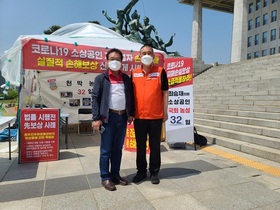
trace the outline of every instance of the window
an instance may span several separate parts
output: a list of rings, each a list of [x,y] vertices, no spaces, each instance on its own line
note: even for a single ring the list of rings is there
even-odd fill
[[[260,40],[260,36],[261,35],[257,34],[255,36],[255,43],[253,44],[258,45]]]
[[[248,31],[252,29],[253,25],[253,20],[252,19],[248,21]]]
[[[279,54],[280,52],[280,45],[279,47]]]
[[[260,9],[261,4],[261,0],[256,0],[256,11]]]
[[[267,50],[265,49],[266,50],[262,50],[262,57],[267,56]]]
[[[262,43],[266,43],[268,40],[268,35],[267,31],[265,32],[263,32],[262,39]]]
[[[263,25],[264,25],[268,24],[268,13],[267,13],[263,15]]]
[[[277,19],[277,10],[273,10],[271,13],[271,22],[275,22]]]
[[[251,53],[248,53],[247,56],[247,60],[250,60],[252,57]]]
[[[255,28],[261,27],[260,26],[260,17],[256,17],[255,20]]]
[[[276,29],[272,29],[271,32],[270,41],[272,41],[276,40]]]
[[[270,55],[274,55],[275,53],[275,48],[270,48]]]
[[[278,1],[276,0],[272,0],[271,3],[273,4],[274,3]]]
[[[258,58],[259,56],[259,52],[257,51],[255,52],[254,53],[254,58]]]
[[[253,12],[253,3],[250,3],[249,6],[248,12],[249,14]]]
[[[268,0],[264,0],[263,3],[263,7],[266,7],[268,4]]]
[[[252,36],[251,36],[249,37],[248,38],[247,43],[247,47],[251,47],[252,45]]]

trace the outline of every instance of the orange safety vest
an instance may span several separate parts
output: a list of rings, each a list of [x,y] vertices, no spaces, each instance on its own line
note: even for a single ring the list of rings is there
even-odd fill
[[[135,118],[142,119],[159,119],[163,118],[163,105],[164,107],[163,98],[163,92],[161,88],[162,85],[161,80],[162,67],[153,66],[151,70],[147,73],[144,72],[142,68],[138,68],[133,70],[131,74],[132,78],[135,98]]]

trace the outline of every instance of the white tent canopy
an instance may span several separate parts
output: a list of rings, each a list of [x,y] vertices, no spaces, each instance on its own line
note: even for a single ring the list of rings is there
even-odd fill
[[[41,35],[22,35],[17,39],[12,47],[4,53],[1,57],[0,67],[2,75],[5,79],[13,84],[18,85],[20,84],[20,74],[22,67],[22,53],[21,51],[24,45],[22,41],[26,40],[25,44],[32,39],[41,40],[45,40],[59,42],[71,44],[76,42],[80,45],[84,45],[96,47],[115,48],[124,49],[134,51],[139,51],[142,44],[138,43],[132,42],[123,37],[119,34],[109,29],[97,24],[91,23],[75,23],[63,27],[53,33],[54,34],[48,35],[43,34]],[[154,52],[159,52],[167,56],[164,52],[157,50]]]
[[[22,103],[19,106],[19,108],[36,103],[42,103],[48,105],[48,107],[59,108],[63,107],[64,111],[70,113],[70,122],[74,123],[77,118],[76,114],[78,107],[70,106],[71,103],[69,97],[62,97],[72,92],[71,96],[73,100],[80,100],[79,106],[83,106],[83,100],[91,97],[89,89],[93,86],[83,87],[85,92],[83,96],[76,94],[82,88],[77,83],[84,85],[91,82],[97,74],[90,74],[93,76],[90,76],[83,72],[67,72],[67,70],[61,72],[53,70],[30,68],[23,69],[23,61],[28,61],[30,57],[24,57],[23,50],[24,46],[35,40],[48,43],[59,43],[71,45],[84,46],[92,48],[100,48],[104,49],[117,48],[123,51],[130,52],[138,52],[142,44],[130,41],[113,31],[100,25],[92,23],[75,23],[63,27],[56,31],[50,35],[22,35],[15,41],[14,45],[1,56],[0,61],[0,67],[2,76],[12,84],[18,86],[22,85],[23,88],[20,94]],[[161,54],[163,58],[168,56],[163,52],[155,49],[156,53]],[[73,83],[71,87],[65,85],[70,79]],[[56,90],[55,88],[51,85],[56,85]]]

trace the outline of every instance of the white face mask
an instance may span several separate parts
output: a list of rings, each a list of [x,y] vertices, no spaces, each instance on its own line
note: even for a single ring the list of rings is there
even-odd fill
[[[116,60],[111,60],[113,61],[109,61],[108,65],[109,67],[112,71],[116,71],[120,70],[121,66],[121,62],[120,62]]]
[[[149,66],[153,61],[153,57],[149,55],[143,55],[145,56],[141,57],[141,60],[142,64]]]

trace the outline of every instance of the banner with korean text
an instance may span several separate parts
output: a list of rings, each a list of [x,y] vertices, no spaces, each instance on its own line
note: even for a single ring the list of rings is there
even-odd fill
[[[45,108],[46,109],[34,108],[25,108],[20,110],[20,124],[19,147],[19,163],[38,162],[58,160],[59,158],[59,109]]]
[[[169,91],[168,114],[168,119],[166,122],[166,139],[167,143],[189,142],[193,142],[194,138],[193,121],[193,63],[191,58],[185,58],[171,58],[165,59],[165,69],[167,73],[169,86]]]
[[[134,126],[133,121],[131,124],[127,124],[126,134],[124,142],[124,150],[130,151],[132,152],[136,152],[137,148],[136,144],[136,140]],[[146,147],[146,154],[149,154],[150,152],[149,141],[147,136]]]
[[[106,71],[106,54],[109,49],[100,47],[92,46],[70,44],[66,43],[32,39],[30,40],[23,40],[23,69],[47,70],[58,71],[77,72],[98,73]],[[138,51],[125,50],[121,49],[123,54],[122,71],[129,74],[133,68],[138,68],[141,64]],[[164,61],[164,55],[159,53],[155,53],[154,64],[162,66]]]

